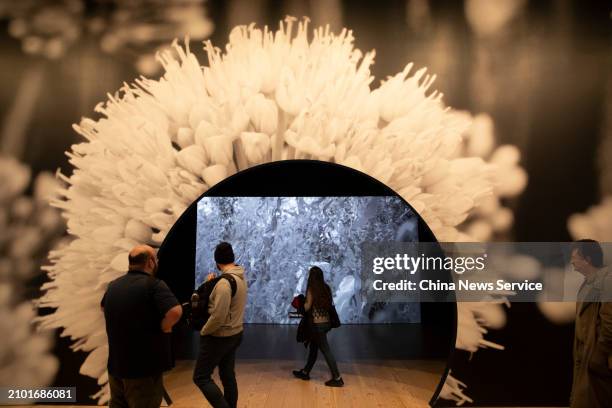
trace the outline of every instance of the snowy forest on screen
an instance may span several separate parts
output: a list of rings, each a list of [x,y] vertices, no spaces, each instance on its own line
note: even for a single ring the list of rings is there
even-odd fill
[[[405,203],[396,197],[204,197],[198,202],[196,256],[196,285],[200,284],[210,272],[218,273],[213,257],[214,248],[221,241],[231,242],[238,263],[245,268],[245,278],[249,286],[248,302],[245,313],[245,323],[297,323],[296,319],[289,319],[290,303],[294,296],[305,292],[309,267],[316,265],[324,271],[325,279],[332,289],[335,304],[342,323],[420,323],[420,304],[379,303],[371,304],[363,301],[360,294],[361,244],[367,241],[418,241],[417,217]]]

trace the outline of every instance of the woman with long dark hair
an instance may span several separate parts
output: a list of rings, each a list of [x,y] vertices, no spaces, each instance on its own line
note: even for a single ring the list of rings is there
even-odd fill
[[[321,350],[332,375],[331,379],[325,382],[325,386],[338,387],[342,387],[344,383],[341,377],[334,357],[329,346],[327,339],[327,333],[331,328],[330,317],[333,304],[331,289],[324,281],[323,272],[318,266],[312,266],[309,271],[309,275],[307,285],[306,298],[304,308],[311,327],[311,335],[308,358],[305,367],[300,370],[294,370],[293,374],[297,377],[304,380],[310,380],[309,374],[315,363],[317,358],[318,350]]]

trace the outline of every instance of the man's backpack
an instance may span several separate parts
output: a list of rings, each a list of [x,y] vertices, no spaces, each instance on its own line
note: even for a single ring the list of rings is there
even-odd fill
[[[230,284],[232,297],[234,296],[237,290],[237,285],[234,277],[230,274],[223,274],[205,282],[198,287],[191,296],[190,302],[183,304],[184,314],[188,325],[195,330],[200,331],[206,323],[210,317],[208,310],[210,296],[216,284],[222,279],[226,279]]]

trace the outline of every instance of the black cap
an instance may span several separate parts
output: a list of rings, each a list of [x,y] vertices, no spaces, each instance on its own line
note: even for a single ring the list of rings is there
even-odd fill
[[[225,242],[221,242],[216,246],[214,253],[214,258],[216,263],[221,265],[233,263],[235,259],[234,253],[231,244]]]

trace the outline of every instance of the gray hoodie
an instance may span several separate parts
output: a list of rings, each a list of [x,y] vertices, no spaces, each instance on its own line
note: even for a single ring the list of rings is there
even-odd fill
[[[233,298],[231,295],[231,287],[228,280],[222,279],[218,281],[210,295],[208,309],[210,317],[204,326],[201,331],[201,335],[212,335],[218,337],[228,337],[240,333],[243,329],[243,319],[247,296],[247,285],[244,276],[244,270],[241,266],[236,266],[223,272],[225,274],[230,274],[235,278],[237,289]]]

